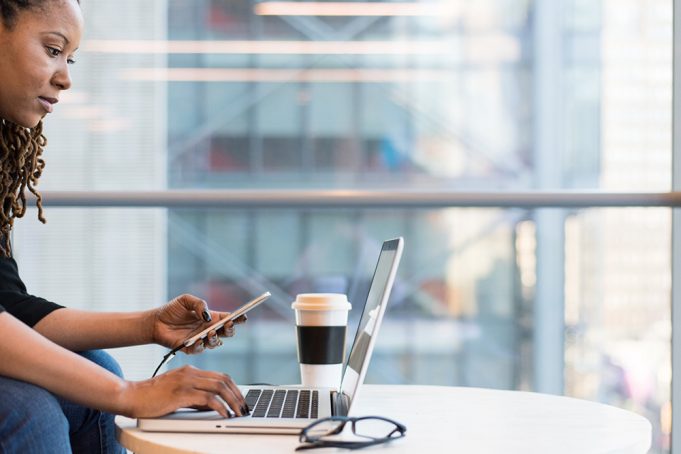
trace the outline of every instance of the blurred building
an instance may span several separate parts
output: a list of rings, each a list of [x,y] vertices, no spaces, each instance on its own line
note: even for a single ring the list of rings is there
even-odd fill
[[[666,191],[671,185],[671,2],[667,0],[515,0],[423,2],[406,15],[400,2],[374,2],[386,8],[381,15],[327,15],[322,3],[299,3],[318,10],[278,11],[276,3],[240,0],[166,1],[91,0],[83,4],[88,29],[74,72],[74,88],[47,122],[48,148],[41,190],[97,190],[369,188],[486,191],[583,189],[611,191]],[[194,292],[224,311],[266,288],[275,295],[224,348],[196,357],[175,359],[229,372],[240,382],[286,383],[298,380],[290,301],[296,293],[314,291],[347,292],[357,310],[363,301],[382,239],[405,236],[405,253],[368,381],[558,390],[567,394],[636,409],[654,421],[657,453],[667,450],[664,410],[670,399],[670,210],[657,208],[542,210],[457,208],[447,209],[301,210],[295,209],[225,210],[188,208],[180,209],[47,209],[48,225],[37,224],[34,211],[18,224],[14,240],[22,274],[32,292],[72,307],[102,310],[135,310],[153,307],[180,293]],[[130,377],[143,378],[151,373],[163,350],[151,347],[114,351]],[[543,331],[542,308],[564,316],[564,329]],[[563,345],[558,358],[547,363],[543,345]],[[347,2],[346,13],[363,3]],[[556,366],[553,375],[537,373]]]

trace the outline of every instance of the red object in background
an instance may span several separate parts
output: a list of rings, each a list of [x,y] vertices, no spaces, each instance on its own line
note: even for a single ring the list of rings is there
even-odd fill
[[[230,312],[236,309],[249,300],[249,295],[240,287],[236,283],[216,280],[211,280],[199,284],[200,291],[199,294],[204,295],[210,309],[217,311],[225,311]]]
[[[212,29],[221,31],[228,30],[234,26],[238,22],[235,17],[231,15],[224,10],[224,5],[212,5],[209,10],[209,13],[206,21],[208,26]]]
[[[447,285],[443,280],[439,279],[424,279],[420,284],[420,289],[424,292],[432,297],[434,301],[440,302],[443,308],[447,309],[448,295],[449,289]]]
[[[229,153],[222,149],[218,148],[211,148],[209,152],[208,161],[209,170],[214,171],[223,171],[233,169],[238,166],[237,165],[229,154]]]

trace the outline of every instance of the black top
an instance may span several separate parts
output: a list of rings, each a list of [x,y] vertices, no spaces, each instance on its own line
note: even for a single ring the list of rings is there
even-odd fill
[[[41,298],[33,296],[27,293],[25,285],[19,277],[17,264],[13,258],[0,256],[0,312],[6,311],[29,326],[33,326],[44,317],[53,311],[63,307],[59,305]]]

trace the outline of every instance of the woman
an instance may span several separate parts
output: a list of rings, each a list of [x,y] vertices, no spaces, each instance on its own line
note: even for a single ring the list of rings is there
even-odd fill
[[[226,317],[225,313],[209,312],[205,302],[191,295],[182,295],[160,308],[138,313],[94,313],[69,309],[27,294],[11,254],[10,232],[15,218],[23,216],[26,208],[25,188],[38,197],[39,219],[44,222],[40,197],[35,188],[44,166],[41,155],[45,140],[42,134],[42,118],[52,111],[62,91],[71,87],[68,65],[72,63],[82,35],[83,21],[78,0],[0,0],[0,196],[3,202],[0,214],[0,330],[3,340],[0,344],[0,452],[36,452],[117,452],[121,450],[114,437],[113,414],[135,417],[158,416],[186,406],[209,407],[228,417],[227,403],[237,417],[248,411],[243,396],[228,375],[186,367],[173,370],[150,380],[135,382],[123,380],[115,360],[98,349],[154,343],[171,348],[178,345],[187,337],[205,327],[213,317]],[[201,343],[185,353],[195,353],[222,343],[213,331],[205,345]],[[234,335],[231,321],[220,335]]]

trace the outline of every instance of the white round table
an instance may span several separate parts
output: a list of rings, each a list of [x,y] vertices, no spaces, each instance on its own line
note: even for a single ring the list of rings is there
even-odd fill
[[[598,403],[564,397],[525,392],[453,387],[402,385],[364,385],[355,406],[352,410],[351,415],[381,415],[397,420],[407,426],[406,437],[368,450],[384,450],[391,453],[519,453],[640,454],[648,452],[651,442],[651,425],[646,419],[634,413]],[[207,453],[242,452],[247,454],[292,452],[299,443],[296,435],[217,434],[155,433],[138,431],[135,419],[117,417],[118,439],[128,449],[138,454],[169,453]],[[351,452],[341,449],[326,449],[320,452]]]

